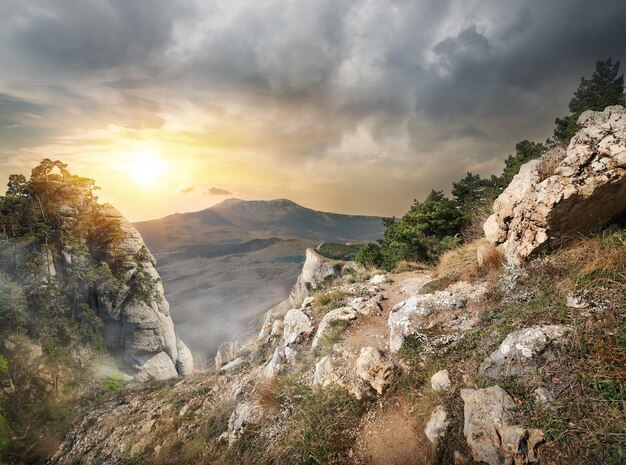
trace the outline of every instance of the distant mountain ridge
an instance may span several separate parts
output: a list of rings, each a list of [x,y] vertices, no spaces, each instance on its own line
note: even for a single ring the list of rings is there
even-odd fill
[[[380,217],[346,215],[312,210],[287,199],[263,200],[228,199],[218,204],[197,212],[173,214],[159,219],[134,223],[151,251],[158,258],[157,267],[164,284],[166,296],[172,307],[172,316],[181,335],[201,361],[203,355],[211,355],[220,343],[228,339],[241,336],[264,311],[286,298],[299,273],[304,260],[306,248],[325,242],[370,242],[382,236],[384,228]]]
[[[297,239],[318,242],[372,241],[380,237],[384,228],[380,217],[349,215],[317,211],[297,204],[287,199],[263,200],[244,200],[231,198],[204,210],[195,212],[170,215],[160,219],[140,222],[135,224],[153,253],[174,252],[193,246],[194,252],[199,253],[199,246],[204,246],[207,253],[215,252],[211,249],[225,243],[241,243],[256,239],[268,239],[273,237],[283,239]]]

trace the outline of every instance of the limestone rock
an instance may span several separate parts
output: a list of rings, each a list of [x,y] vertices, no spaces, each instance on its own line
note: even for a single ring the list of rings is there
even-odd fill
[[[119,224],[122,240],[116,247],[94,248],[92,253],[96,258],[116,267],[122,276],[121,280],[110,278],[99,283],[96,289],[96,302],[97,312],[104,324],[103,335],[109,349],[114,352],[124,351],[126,367],[134,371],[129,374],[139,380],[149,378],[164,379],[179,375],[178,368],[188,373],[193,364],[192,355],[183,343],[184,351],[183,358],[179,360],[177,339],[161,280],[155,267],[156,261],[145,245],[139,233],[115,208],[107,204],[99,209],[98,214],[108,220]],[[142,360],[149,365],[141,367]]]
[[[242,346],[241,342],[238,340],[234,340],[223,343],[219,346],[215,358],[215,366],[218,370],[228,363],[236,359],[238,353]]]
[[[529,430],[521,427],[508,425],[508,419],[515,406],[513,399],[500,386],[493,386],[488,388],[476,390],[470,389],[461,389],[461,395],[464,401],[464,434],[472,453],[473,459],[478,462],[485,462],[490,465],[523,465],[537,461],[537,446],[543,442],[543,433],[538,430]]]
[[[190,350],[179,337],[177,340],[177,345],[178,357],[176,367],[177,371],[181,376],[185,376],[190,375],[193,371],[194,367],[193,358],[192,354]]]
[[[459,308],[463,308],[467,302],[467,298],[459,294],[455,294],[445,291],[438,291],[433,294],[419,295],[411,297],[393,307],[388,319],[388,325],[390,329],[390,336],[389,347],[392,352],[398,351],[401,347],[405,337],[414,335],[424,328],[425,319],[436,310],[446,310]]]
[[[304,339],[308,337],[313,333],[314,329],[311,324],[310,318],[302,311],[298,309],[291,309],[285,314],[283,334],[284,345],[287,345],[300,342]]]
[[[178,375],[175,364],[169,356],[162,350],[157,352],[151,352],[143,354],[134,354],[130,356],[132,365],[136,372],[134,376],[134,380],[141,382],[152,380],[162,380],[172,378]]]
[[[388,276],[383,274],[375,274],[369,281],[370,284],[375,285],[379,285],[387,283],[389,280]]]
[[[234,371],[245,363],[245,359],[243,357],[239,357],[235,359],[222,366],[220,370],[224,372],[232,372]]]
[[[377,315],[382,312],[382,308],[380,303],[381,299],[381,294],[376,294],[374,295],[370,295],[353,297],[348,300],[347,305],[352,308],[356,310],[359,314],[366,315]]]
[[[286,359],[285,350],[283,347],[277,347],[272,357],[264,369],[264,374],[268,379],[272,379],[279,373],[286,363]]]
[[[314,349],[322,342],[325,335],[335,322],[342,321],[348,321],[356,319],[357,317],[356,311],[350,307],[342,307],[330,311],[323,317],[321,321],[312,343],[312,348]]]
[[[433,411],[425,427],[424,431],[428,439],[435,445],[440,439],[442,439],[450,423],[447,417],[447,413],[445,409],[442,405],[438,405]]]
[[[566,152],[559,148],[547,153],[540,159],[531,161],[523,166],[507,188],[494,203],[494,214],[484,223],[484,231],[487,239],[502,250],[510,264],[516,264],[565,237],[594,230],[626,212],[626,109],[621,106],[611,106],[600,112],[586,111],[579,118],[580,130],[571,140]]]
[[[436,392],[444,392],[450,389],[451,385],[449,374],[448,370],[440,370],[431,377],[431,385],[432,389]]]
[[[343,264],[339,261],[328,259],[320,255],[310,248],[306,250],[306,257],[301,274],[299,276],[296,283],[291,292],[289,300],[293,308],[299,308],[312,291],[318,288],[321,283],[328,279],[339,277],[341,274]]]
[[[229,445],[234,444],[241,436],[245,431],[246,427],[257,422],[263,418],[263,410],[258,404],[250,402],[239,403],[231,415],[228,422],[228,441]]]
[[[537,326],[516,331],[508,335],[497,350],[492,353],[481,365],[480,370],[481,375],[493,378],[500,378],[506,376],[520,376],[526,373],[531,369],[539,367],[552,360],[556,357],[556,350],[563,346],[569,339],[573,331],[571,327],[559,325]]]
[[[313,382],[314,385],[324,387],[334,384],[341,384],[340,379],[338,375],[335,370],[332,359],[332,355],[328,354],[318,361],[315,367]]]
[[[383,352],[373,347],[363,347],[357,360],[356,365],[356,373],[359,378],[369,384],[380,396],[384,393],[394,380],[398,370],[397,366],[392,358]]]
[[[554,401],[553,397],[550,392],[546,389],[542,387],[541,387],[534,390],[534,395],[535,401],[541,404],[547,404]]]

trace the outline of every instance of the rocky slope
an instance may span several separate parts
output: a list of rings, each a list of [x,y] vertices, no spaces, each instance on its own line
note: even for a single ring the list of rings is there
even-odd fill
[[[158,261],[157,268],[163,280],[168,301],[177,309],[174,319],[178,332],[200,360],[205,353],[213,357],[219,343],[254,330],[254,326],[267,310],[286,298],[299,274],[305,259],[304,251],[324,241],[344,243],[351,241],[371,241],[381,236],[384,229],[381,218],[334,214],[308,209],[288,200],[252,201],[230,199],[203,211],[173,215],[160,219],[135,224]]]
[[[325,463],[376,464],[477,464],[502,465],[596,463],[616,465],[624,461],[626,381],[623,368],[626,313],[626,232],[619,220],[625,204],[622,190],[610,207],[600,207],[596,225],[592,225],[591,213],[578,221],[552,223],[546,219],[562,216],[561,186],[599,186],[620,176],[619,150],[602,151],[605,144],[586,145],[584,134],[595,134],[624,109],[613,107],[602,113],[587,114],[586,125],[571,143],[567,154],[600,149],[588,158],[613,171],[579,169],[585,178],[575,182],[562,171],[539,182],[527,174],[540,165],[553,163],[553,153],[526,166],[495,205],[496,217],[485,224],[488,232],[495,222],[504,221],[502,241],[494,241],[507,256],[486,240],[450,251],[438,268],[376,274],[347,263],[324,259],[311,250],[291,297],[268,312],[256,338],[228,343],[219,349],[215,369],[174,383],[145,385],[121,391],[89,409],[50,463],[57,464],[195,463],[292,464]],[[551,254],[527,261],[526,251],[535,251],[537,234],[524,233],[534,227],[563,236],[599,227],[615,216],[619,221],[597,235],[577,238]],[[574,196],[587,206],[606,203],[604,188]],[[537,191],[554,200],[541,217],[538,208],[525,208],[537,200]],[[624,147],[625,134],[616,130],[610,146]],[[514,198],[512,215],[504,215],[501,207]],[[468,276],[464,281],[450,276]]]

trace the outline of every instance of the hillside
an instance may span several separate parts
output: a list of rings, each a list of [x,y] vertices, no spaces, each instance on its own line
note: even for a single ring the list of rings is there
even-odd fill
[[[29,179],[21,175],[11,175],[7,192],[0,200],[0,461],[38,462],[49,455],[63,436],[76,411],[72,408],[77,399],[98,396],[101,391],[128,382],[169,379],[190,374],[193,369],[192,355],[176,332],[154,259],[139,234],[112,205],[97,203],[95,181],[72,174],[62,162],[46,159],[33,169]]]
[[[304,250],[323,241],[342,243],[349,242],[366,242],[380,238],[384,229],[381,218],[320,212],[306,208],[288,200],[252,201],[230,199],[210,208],[197,212],[171,215],[160,219],[134,224],[157,259],[157,268],[162,278],[167,298],[176,310],[173,316],[179,332],[194,352],[198,361],[207,356],[212,357],[221,342],[247,334],[256,320],[268,309],[287,297],[304,261]]]
[[[600,112],[583,112],[577,121],[578,129],[566,150],[549,151],[523,165],[493,205],[493,213],[483,225],[485,237],[447,251],[435,267],[412,269],[407,265],[385,274],[347,262],[324,258],[311,249],[288,300],[268,311],[257,335],[243,343],[221,346],[214,368],[173,384],[154,383],[123,390],[88,408],[51,463],[59,465],[113,463],[132,464],[343,464],[568,465],[572,463],[618,465],[626,460],[626,378],[623,364],[626,347],[626,108],[614,105]]]

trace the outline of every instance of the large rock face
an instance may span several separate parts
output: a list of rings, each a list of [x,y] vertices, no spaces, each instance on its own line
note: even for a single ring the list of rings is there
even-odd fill
[[[339,261],[328,259],[316,253],[312,248],[306,249],[306,259],[301,272],[294,287],[291,292],[289,299],[292,307],[296,308],[300,307],[306,297],[310,295],[313,290],[317,289],[319,285],[328,279],[339,277],[344,263]]]
[[[138,381],[153,379],[165,379],[181,375],[189,374],[192,370],[193,362],[190,351],[181,340],[177,339],[160,278],[155,268],[156,261],[145,245],[139,233],[116,209],[109,205],[104,205],[98,213],[106,219],[118,222],[121,240],[114,246],[91,251],[95,257],[115,266],[120,278],[110,278],[98,284],[96,288],[93,305],[104,323],[103,334],[108,348],[114,353],[123,353],[124,367],[128,374]]]
[[[600,112],[588,111],[583,113],[578,120],[581,129],[572,139],[566,152],[557,150],[549,152],[540,159],[525,164],[506,190],[500,195],[494,204],[494,214],[485,222],[484,229],[487,239],[499,247],[506,256],[509,263],[516,264],[565,237],[579,233],[594,230],[626,212],[626,109],[621,106],[611,106]]]

